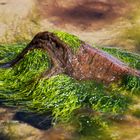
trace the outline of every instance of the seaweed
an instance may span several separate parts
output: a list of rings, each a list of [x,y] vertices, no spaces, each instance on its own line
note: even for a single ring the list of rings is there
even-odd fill
[[[72,47],[72,49],[75,53],[80,46],[82,42],[77,36],[70,34],[66,32],[60,31],[54,31],[53,33],[60,38],[60,40],[64,41],[71,49]]]
[[[102,48],[103,51],[105,51],[119,59],[125,63],[129,66],[135,69],[136,69],[140,70],[140,55],[136,54],[137,53],[132,53],[116,48],[111,48],[107,47],[109,48],[105,47],[107,48]],[[121,83],[122,88],[126,89],[132,92],[133,93],[139,94],[140,92],[140,78],[138,77],[133,76],[129,75],[125,76],[122,80],[122,85]]]
[[[133,93],[134,87],[139,93],[140,85],[140,79],[135,79],[135,76],[128,79],[125,79],[127,84],[123,84],[121,89],[117,86],[113,85],[109,87],[105,85],[97,83],[96,81],[78,81],[64,74],[60,74],[55,76],[50,77],[49,79],[41,78],[40,77],[43,71],[50,67],[51,63],[47,53],[41,50],[36,49],[28,52],[23,59],[18,62],[18,64],[11,68],[7,69],[0,69],[0,86],[0,102],[8,106],[19,106],[24,109],[30,111],[41,114],[52,111],[53,121],[57,121],[66,122],[72,121],[76,114],[77,110],[84,108],[89,108],[97,112],[101,112],[110,114],[115,114],[124,113],[128,110],[131,100],[129,97],[129,91]],[[140,57],[139,55],[126,52],[118,49],[110,48],[101,48],[105,51],[111,54],[125,62],[129,65],[135,68],[140,69],[140,62],[139,64]],[[1,62],[5,62],[14,58],[20,52],[22,48],[25,48],[26,44],[22,44],[10,45],[2,45],[0,57],[1,57]],[[68,44],[75,50],[80,46],[80,42],[78,38],[72,35],[66,33],[60,32],[55,33],[63,40]],[[87,116],[83,111],[81,115]],[[125,90],[128,89],[128,91]]]

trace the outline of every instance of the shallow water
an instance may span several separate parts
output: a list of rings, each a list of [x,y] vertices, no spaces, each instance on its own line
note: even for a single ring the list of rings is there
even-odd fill
[[[140,118],[136,118],[136,117],[129,116],[127,119],[129,120],[123,120],[121,117],[119,120],[115,121],[115,120],[110,122],[109,126],[105,129],[95,127],[89,128],[91,127],[89,124],[89,127],[85,128],[84,132],[78,132],[74,130],[77,130],[73,127],[75,126],[67,125],[62,125],[62,124],[55,127],[56,128],[51,128],[51,129],[44,133],[44,137],[45,135],[47,139],[48,135],[50,139],[53,140],[61,139],[66,140],[68,139],[73,140],[140,140]]]
[[[104,121],[103,125],[99,127],[97,123],[91,125],[90,122],[91,121],[85,120],[87,121],[82,120],[81,122],[84,127],[82,129],[80,125],[78,125],[78,126],[66,124],[61,124],[57,125],[53,128],[51,128],[45,132],[44,133],[42,137],[42,139],[46,140],[46,138],[53,140],[140,140],[140,107],[139,103],[134,104],[136,105],[132,105],[131,110],[127,115],[120,115],[112,117],[104,117]],[[139,101],[140,97],[136,99]]]
[[[23,112],[19,112],[14,115],[16,111],[16,110],[9,108],[10,109],[2,108],[1,107],[0,118],[0,140],[30,140],[28,139],[35,140],[88,140],[140,140],[140,108],[139,97],[137,98],[137,102],[135,105],[131,106],[131,111],[125,115],[114,115],[106,114],[101,116],[103,117],[96,116],[99,114],[94,114],[96,119],[91,120],[89,116],[87,114],[81,115],[79,116],[81,116],[78,120],[73,120],[73,123],[68,123],[70,124],[64,123],[55,124],[53,128],[50,124],[46,123],[49,122],[46,116],[38,116],[35,114],[27,113]],[[45,123],[48,127],[46,129]],[[31,120],[32,117],[35,118]],[[43,119],[45,118],[46,120]],[[40,118],[40,123],[39,121]],[[30,126],[32,125],[33,127]]]

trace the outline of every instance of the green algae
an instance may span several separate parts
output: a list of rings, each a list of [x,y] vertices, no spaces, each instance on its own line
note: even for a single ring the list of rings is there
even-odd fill
[[[16,65],[12,68],[8,69],[2,69],[0,70],[1,74],[0,79],[2,87],[0,89],[1,93],[0,94],[1,99],[6,97],[6,99],[11,100],[13,100],[13,104],[15,100],[20,99],[21,101],[24,100],[24,94],[19,94],[26,91],[27,94],[27,92],[29,87],[31,88],[32,85],[37,79],[40,75],[40,74],[46,70],[50,67],[49,59],[47,53],[40,50],[34,50],[29,52],[28,52],[22,60]]]
[[[81,41],[77,36],[70,34],[66,32],[58,31],[54,31],[53,33],[61,39],[59,40],[61,40],[67,44],[75,53],[77,50],[81,45]]]
[[[4,44],[0,45],[0,63],[4,63],[9,61],[13,59],[21,52],[24,47],[26,47],[27,44],[25,43],[21,44]]]
[[[96,82],[86,81],[88,82],[79,82],[65,75],[60,75],[52,77],[48,79],[38,79],[39,74],[45,70],[49,66],[47,62],[47,55],[43,52],[39,50],[35,50],[28,53],[22,61],[14,67],[10,69],[2,70],[6,72],[0,77],[3,84],[1,91],[1,99],[5,100],[6,103],[12,105],[23,105],[27,108],[35,112],[44,113],[48,111],[52,111],[54,118],[63,121],[68,121],[73,115],[74,110],[84,107],[88,107],[92,108],[97,111],[109,112],[116,113],[123,112],[129,103],[125,101],[126,97],[118,93],[116,95],[113,91],[113,94],[109,93],[105,87],[101,84],[97,84]]]
[[[119,59],[130,66],[130,67],[140,70],[140,55],[139,55],[135,53],[131,53],[117,48],[106,47],[102,47],[104,48],[100,48],[104,51],[105,51]]]
[[[128,91],[133,92],[134,90],[139,92],[139,79],[134,80],[135,76],[130,79],[125,79],[127,84],[122,85],[126,88],[118,88],[117,86],[107,87],[94,81],[79,82],[72,78],[68,76],[63,74],[51,77],[50,79],[39,78],[42,73],[50,67],[50,61],[47,53],[40,50],[35,50],[28,52],[22,60],[16,65],[12,68],[8,69],[0,69],[0,84],[2,85],[0,88],[0,102],[7,105],[18,106],[27,110],[32,111],[37,113],[41,113],[52,112],[54,120],[67,122],[71,120],[76,116],[74,111],[83,108],[89,108],[94,110],[98,112],[110,113],[112,114],[125,113],[129,107],[129,105],[131,102]],[[103,48],[103,50],[111,54],[120,59],[129,65],[135,68],[139,69],[140,65],[139,61],[140,56],[136,54],[129,53],[118,49],[110,48]],[[15,45],[3,45],[1,48],[0,58],[1,58],[0,62],[6,62],[15,58],[22,49],[25,48],[26,44],[17,44]],[[75,50],[80,46],[80,42],[77,37],[62,32],[58,32],[57,35]],[[127,88],[128,92],[124,89]],[[135,83],[135,86],[131,83]]]
[[[117,48],[102,48],[103,51],[105,51],[114,56],[129,66],[135,69],[140,70],[140,55],[133,53],[128,52]],[[132,92],[133,93],[139,94],[140,92],[140,78],[138,77],[133,76],[129,75],[125,77],[124,78],[122,81],[122,88],[126,89]]]
[[[68,121],[73,117],[75,116],[74,111],[78,109],[88,107],[93,109],[97,111],[107,112],[111,112],[115,114],[118,113],[123,113],[127,107],[129,102],[128,101],[127,97],[125,97],[122,95],[118,93],[114,93],[112,94],[108,93],[104,86],[100,85],[95,82],[79,82],[65,75],[60,75],[58,76],[54,76],[47,80],[41,80],[30,95],[32,96],[32,100],[30,105],[29,103],[29,107],[33,110],[35,110],[41,113],[42,112],[50,111],[51,110],[55,118],[55,119],[63,121]]]

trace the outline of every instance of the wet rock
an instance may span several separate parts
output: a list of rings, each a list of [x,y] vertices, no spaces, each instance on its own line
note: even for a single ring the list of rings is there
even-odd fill
[[[52,76],[64,73],[78,80],[93,80],[102,83],[106,84],[117,83],[122,80],[128,75],[137,76],[135,77],[140,77],[140,72],[137,70],[131,68],[116,58],[96,48],[92,47],[89,45],[81,41],[81,45],[75,53],[74,52],[70,46],[69,46],[62,41],[53,33],[46,31],[47,32],[42,32],[38,33],[22,52],[14,59],[11,61],[0,65],[1,68],[6,68],[11,67],[17,64],[20,60],[24,58],[28,51],[30,51],[34,49],[40,49],[47,52],[51,60],[51,65],[53,65],[42,74],[41,78],[44,77],[48,78]]]

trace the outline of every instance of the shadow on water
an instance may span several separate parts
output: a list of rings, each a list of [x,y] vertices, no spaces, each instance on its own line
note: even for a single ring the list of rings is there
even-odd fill
[[[22,112],[16,112],[16,113],[13,118],[13,120],[17,120],[28,124],[34,127],[42,130],[46,130],[52,127],[52,123],[51,125],[52,120],[52,116],[49,114],[44,114],[42,115],[34,113],[28,112],[24,112],[20,111]]]

